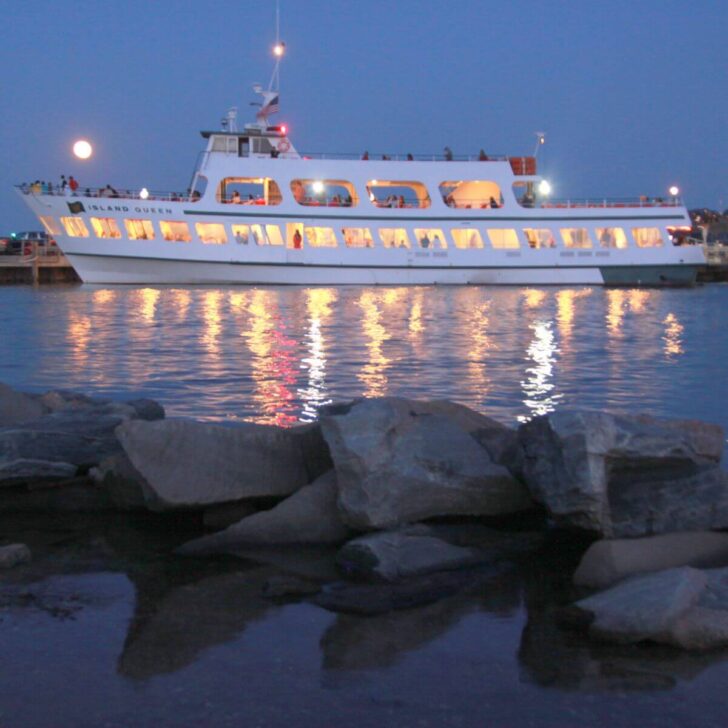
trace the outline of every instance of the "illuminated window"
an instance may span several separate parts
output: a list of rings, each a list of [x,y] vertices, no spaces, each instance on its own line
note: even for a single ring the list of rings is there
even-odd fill
[[[618,248],[622,249],[628,247],[626,236],[624,230],[621,228],[596,228],[596,233],[600,246],[604,248]]]
[[[61,221],[66,233],[70,237],[89,237],[89,232],[82,219],[75,217],[61,217]]]
[[[551,248],[556,247],[556,241],[553,233],[551,230],[542,228],[526,228],[524,231],[530,248],[538,249],[543,248]]]
[[[250,234],[251,236],[250,226],[246,225],[239,225],[233,224],[232,229],[233,237],[238,244],[249,244],[251,241]]]
[[[369,228],[342,228],[342,234],[347,247],[365,247],[370,248],[374,245],[370,230]]]
[[[592,248],[592,243],[586,228],[564,228],[560,231],[566,248]]]
[[[309,245],[312,247],[337,247],[337,242],[333,228],[327,227],[307,227],[305,229],[305,235]]]
[[[195,226],[197,234],[201,241],[206,244],[223,244],[227,243],[227,236],[224,225],[219,223],[196,223]]]
[[[281,232],[280,227],[276,225],[266,225],[265,230],[268,244],[276,246],[282,246],[284,243]]]
[[[499,185],[494,181],[466,180],[464,181],[446,181],[440,183],[439,188],[443,200],[448,207],[458,208],[501,208],[501,191]]]
[[[63,232],[54,218],[50,216],[40,216],[39,218],[42,224],[46,231],[50,235],[58,235]]]
[[[462,249],[477,248],[483,248],[484,246],[483,240],[479,231],[474,229],[464,228],[454,228],[452,231],[453,238],[455,242],[455,246]]]
[[[91,217],[90,221],[95,234],[99,238],[121,238],[121,233],[117,221],[113,218],[101,218]]]
[[[345,180],[339,180],[323,179],[319,180],[309,179],[296,179],[291,182],[291,190],[295,199],[298,204],[307,206],[352,207],[358,205],[358,197],[353,184]]]
[[[279,205],[282,200],[280,189],[275,180],[269,178],[229,177],[222,180],[219,184],[216,197],[218,202],[246,205]]]
[[[516,249],[520,247],[520,245],[515,229],[489,229],[486,230],[493,249]]]
[[[125,219],[124,222],[128,238],[134,240],[152,240],[155,236],[153,225],[151,220],[137,219]]]
[[[659,247],[663,245],[663,240],[659,229],[655,227],[650,228],[633,228],[632,231],[636,244],[640,247]]]
[[[442,249],[447,248],[447,243],[443,231],[440,229],[426,229],[416,228],[414,231],[416,240],[417,240],[421,248],[435,248]]]
[[[380,208],[430,208],[431,201],[427,189],[423,183],[414,181],[370,180],[367,185],[367,192],[373,205]]]
[[[190,242],[191,238],[190,232],[187,223],[174,221],[160,221],[160,228],[163,239],[167,241]]]
[[[385,248],[410,248],[411,246],[407,231],[403,228],[379,228],[379,234],[380,238]]]

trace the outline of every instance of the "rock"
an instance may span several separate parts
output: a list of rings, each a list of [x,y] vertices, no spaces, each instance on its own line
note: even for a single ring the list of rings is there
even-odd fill
[[[87,476],[78,476],[64,481],[37,483],[30,486],[10,486],[3,488],[0,500],[0,513],[34,512],[83,513],[114,511],[118,509],[107,492],[96,484]]]
[[[575,603],[578,609],[593,615],[589,630],[590,635],[610,641],[622,643],[634,643],[646,640],[666,642],[671,629],[698,601],[708,582],[706,574],[690,567],[681,567],[643,576],[632,577],[607,590]]]
[[[263,587],[262,593],[264,597],[271,599],[279,599],[292,598],[315,595],[321,591],[321,585],[314,582],[289,575],[278,575],[272,577],[267,580]]]
[[[75,476],[77,472],[77,466],[64,462],[50,462],[45,460],[29,459],[17,459],[4,462],[0,460],[0,487],[15,485],[28,482],[34,483],[59,480],[66,480]]]
[[[293,426],[287,431],[301,449],[304,459],[308,482],[312,482],[329,471],[333,469],[333,464],[328,446],[323,436],[319,421],[309,424]]]
[[[0,427],[5,427],[11,425],[18,425],[42,416],[46,411],[43,405],[38,399],[14,390],[6,385],[0,383]]]
[[[317,605],[331,611],[349,614],[372,615],[382,614],[392,610],[407,609],[429,604],[470,589],[483,589],[490,580],[503,572],[503,568],[491,565],[456,571],[443,571],[414,577],[398,583],[358,584],[343,582],[326,585],[313,600]]]
[[[235,501],[252,497],[292,494],[308,482],[308,474],[300,438],[281,428],[249,423],[233,428],[184,420],[163,420],[151,422],[135,420],[126,422],[116,430],[116,434],[133,466],[143,477],[146,484],[145,495],[149,508],[156,510],[206,506],[217,503]]]
[[[534,499],[543,504],[557,525],[591,531],[608,538],[641,536],[674,531],[701,530],[728,527],[728,475],[717,466],[722,452],[723,430],[718,426],[692,421],[666,421],[643,416],[612,415],[598,412],[560,410],[549,415],[536,418],[519,429],[519,436],[524,449],[524,476]]]
[[[673,624],[669,632],[662,641],[684,649],[699,651],[710,650],[728,646],[728,611],[711,609],[695,606]]]
[[[430,529],[425,526],[419,525],[395,531],[376,533],[357,538],[344,545],[337,556],[337,563],[345,574],[370,580],[392,582],[437,571],[447,571],[470,566],[483,560],[476,550],[452,545],[435,537]]]
[[[8,569],[20,564],[30,562],[32,557],[30,549],[24,544],[16,543],[0,547],[0,569]]]
[[[425,403],[390,397],[381,399],[357,400],[350,404],[326,408],[321,420],[322,431],[331,452],[339,483],[339,506],[346,522],[354,528],[365,530],[390,528],[436,516],[453,515],[502,515],[527,510],[534,506],[525,489],[504,467],[493,462],[486,449],[480,446],[469,432],[448,416],[426,411]],[[479,419],[475,412],[467,419]]]
[[[658,571],[681,566],[706,567],[728,566],[728,533],[706,532],[674,533],[635,539],[603,540],[593,543],[585,553],[574,576],[574,583],[580,586],[603,589],[627,577],[642,573]]]
[[[213,530],[220,530],[228,527],[256,513],[260,510],[253,501],[242,500],[237,502],[215,504],[204,509],[203,514],[203,525],[207,528]]]
[[[270,510],[255,513],[223,531],[194,540],[178,549],[178,553],[187,555],[219,552],[238,545],[262,545],[316,543],[340,543],[351,535],[351,530],[343,524],[336,504],[337,492],[335,472],[331,471],[313,483],[302,488]]]
[[[134,467],[125,453],[120,452],[102,461],[96,468],[92,468],[89,475],[96,484],[108,494],[114,504],[121,510],[127,510],[146,509],[145,489],[149,487],[145,482],[143,477]]]

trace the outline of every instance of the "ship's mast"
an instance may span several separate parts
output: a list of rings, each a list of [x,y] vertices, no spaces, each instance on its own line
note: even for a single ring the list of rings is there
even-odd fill
[[[277,112],[279,108],[280,64],[285,52],[285,43],[280,40],[280,13],[279,2],[277,0],[276,5],[276,39],[273,49],[273,55],[275,59],[275,64],[267,91],[263,91],[261,86],[257,84],[253,87],[255,91],[263,97],[260,110],[256,113],[256,120],[259,126],[268,126],[268,116]]]

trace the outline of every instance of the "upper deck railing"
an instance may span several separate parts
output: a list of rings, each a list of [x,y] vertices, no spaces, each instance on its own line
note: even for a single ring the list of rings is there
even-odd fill
[[[38,190],[34,184],[15,185],[24,194],[37,194],[68,197],[70,200],[84,198],[139,200],[143,203],[160,202],[197,202],[202,198],[195,193],[192,194],[151,190],[143,198],[141,191],[118,188],[96,188],[86,187],[69,193],[57,185],[47,185]],[[533,209],[620,208],[674,208],[683,206],[682,198],[677,197],[663,198],[642,196],[638,198],[594,198],[538,199],[533,202],[522,198],[517,200],[521,207]],[[428,198],[425,204],[416,198],[405,197],[400,200],[396,199],[371,201],[373,206],[379,208],[420,208],[432,206]],[[446,205],[452,209],[478,209],[491,208],[500,209],[504,206],[499,202],[495,205],[481,199],[462,199],[450,204],[444,199]],[[350,209],[357,209],[332,197],[308,198],[300,205],[305,206],[318,206],[343,207]],[[257,205],[266,205],[263,199],[243,200],[238,204]],[[217,199],[219,203],[234,204],[232,199]]]

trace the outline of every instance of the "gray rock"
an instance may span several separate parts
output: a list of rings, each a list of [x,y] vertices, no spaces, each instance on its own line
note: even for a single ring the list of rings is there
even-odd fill
[[[220,552],[238,545],[261,545],[319,543],[340,543],[351,535],[351,530],[344,525],[336,504],[337,492],[335,472],[331,471],[309,485],[305,486],[270,510],[255,513],[223,531],[194,540],[178,549],[178,553],[187,555]]]
[[[89,475],[94,482],[109,495],[112,502],[121,510],[127,510],[146,509],[147,503],[145,493],[148,488],[143,477],[134,467],[125,453],[120,452],[102,461],[98,466],[90,470]]]
[[[294,492],[308,482],[308,473],[300,439],[283,428],[247,423],[242,427],[231,428],[184,420],[163,420],[151,422],[136,420],[126,422],[116,430],[116,434],[133,466],[142,476],[147,486],[145,496],[149,507],[156,510],[207,506],[211,504],[264,496],[287,495]]]
[[[312,482],[332,469],[333,465],[328,446],[323,436],[319,422],[291,427],[288,431],[293,440],[297,442],[303,454],[308,482]]]
[[[263,587],[262,593],[264,597],[271,599],[279,599],[292,598],[315,595],[321,591],[321,585],[317,583],[294,576],[288,575],[279,575],[271,577],[267,580]]]
[[[627,577],[682,566],[703,567],[728,566],[728,533],[704,532],[674,533],[635,539],[603,540],[593,543],[585,553],[574,576],[574,583],[580,586],[603,589]]]
[[[219,530],[227,528],[256,513],[260,510],[253,501],[242,500],[237,502],[215,504],[204,509],[203,514],[203,525],[207,528],[213,530]]]
[[[451,515],[503,515],[528,510],[533,504],[522,484],[515,480],[506,468],[493,462],[487,450],[476,442],[467,429],[483,418],[475,413],[466,414],[459,408],[460,416],[468,422],[466,429],[449,416],[427,411],[427,403],[391,397],[379,399],[365,400],[326,409],[321,420],[322,431],[329,446],[339,482],[339,506],[346,520],[352,527],[364,530],[390,528],[436,516]]]
[[[20,564],[30,562],[32,557],[30,549],[24,544],[16,543],[0,547],[0,569],[8,569]]]
[[[354,539],[343,546],[337,557],[337,563],[346,574],[371,580],[392,582],[437,571],[445,571],[463,568],[482,561],[483,557],[476,550],[452,545],[434,536],[432,531],[426,526],[418,525],[395,531],[371,534]]]
[[[11,425],[17,425],[37,418],[45,414],[46,410],[43,405],[38,399],[16,391],[4,384],[0,383],[0,427],[5,427]]]
[[[728,611],[724,610],[709,609],[701,606],[695,606],[674,623],[669,632],[661,641],[685,649],[697,651],[703,651],[716,649],[728,646]]]
[[[31,482],[35,483],[49,481],[66,480],[75,476],[77,472],[77,467],[69,463],[61,462],[50,462],[45,460],[21,459],[0,461],[0,487],[16,485],[22,483]]]
[[[522,425],[518,433],[525,452],[524,476],[534,499],[543,504],[557,525],[588,530],[609,538],[648,535],[673,531],[699,530],[728,527],[728,477],[717,465],[722,452],[723,430],[718,426],[692,421],[665,421],[643,416],[618,416],[597,412],[560,410]]]
[[[698,601],[708,582],[706,574],[690,567],[681,567],[643,576],[632,577],[603,592],[577,602],[576,607],[591,616],[590,634],[605,640],[622,643],[634,643],[646,640],[662,642],[670,641],[669,635],[672,628]]]

